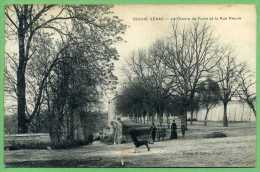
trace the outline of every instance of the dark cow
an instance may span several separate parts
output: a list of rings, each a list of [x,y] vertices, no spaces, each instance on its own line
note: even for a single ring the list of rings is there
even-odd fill
[[[137,135],[138,137],[138,130],[136,130],[132,129],[129,133],[130,136],[136,148],[140,147],[141,146],[145,145],[148,151],[150,151],[150,146],[149,148],[148,141],[146,140],[138,140]]]

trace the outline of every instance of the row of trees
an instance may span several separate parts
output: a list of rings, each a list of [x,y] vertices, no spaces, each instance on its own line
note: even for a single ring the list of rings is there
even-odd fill
[[[207,109],[205,117],[207,120],[207,115],[210,109],[214,107],[218,102],[222,102],[224,110],[223,119],[223,125],[228,127],[227,106],[232,98],[240,96],[246,103],[249,99],[249,106],[254,109],[255,94],[254,93],[254,82],[248,82],[248,76],[244,74],[250,72],[247,68],[245,64],[241,64],[235,61],[234,53],[231,48],[221,44],[214,36],[213,32],[207,23],[195,22],[186,27],[173,22],[171,32],[168,38],[155,41],[148,49],[141,49],[136,52],[134,52],[129,63],[130,69],[129,71],[128,84],[122,91],[117,102],[117,110],[123,114],[129,114],[138,118],[142,116],[151,116],[152,120],[157,115],[158,119],[162,119],[164,115],[172,114],[182,117],[182,121],[187,127],[187,113],[190,112],[192,120],[194,112],[200,105]]]
[[[30,129],[41,114],[47,114],[49,122],[49,130],[52,142],[55,146],[65,140],[73,142],[74,134],[75,124],[76,119],[82,115],[86,115],[93,105],[97,105],[104,89],[113,89],[117,79],[113,74],[114,66],[114,61],[118,59],[118,53],[114,45],[118,42],[122,40],[121,36],[124,32],[126,27],[118,17],[114,16],[110,6],[95,5],[79,6],[32,5],[13,5],[7,7],[5,11],[6,19],[6,35],[7,43],[15,45],[19,48],[13,50],[9,47],[6,47],[6,83],[5,87],[6,91],[6,97],[13,97],[17,102],[14,107],[16,111],[18,122],[18,133],[25,133],[30,132]]]

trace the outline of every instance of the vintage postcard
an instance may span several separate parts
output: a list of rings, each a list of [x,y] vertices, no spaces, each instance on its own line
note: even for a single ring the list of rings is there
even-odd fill
[[[5,167],[85,167],[234,167],[256,167],[256,6],[252,4],[211,4],[178,4],[87,5],[29,5],[10,4],[5,6],[5,70],[4,103],[5,110],[4,121],[4,159]]]

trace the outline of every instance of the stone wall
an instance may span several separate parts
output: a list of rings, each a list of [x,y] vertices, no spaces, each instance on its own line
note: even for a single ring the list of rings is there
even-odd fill
[[[89,138],[89,135],[96,135],[96,133],[103,131],[103,129],[107,128],[107,122],[108,120],[107,113],[95,112],[91,112],[81,115],[78,119],[75,115],[75,129],[74,134],[76,142],[77,141],[87,141],[85,142],[86,144]],[[5,129],[5,146],[6,148],[14,146],[17,147],[24,147],[37,146],[46,145],[50,144],[50,138],[49,133],[40,133],[18,134],[10,134],[10,131],[15,132],[11,126],[11,130],[10,127]],[[63,132],[67,132],[65,127]],[[6,124],[10,124],[12,123],[8,123]]]
[[[5,135],[5,140],[4,138],[5,144],[5,148],[9,148],[14,146],[18,147],[20,146],[24,146],[22,147],[29,145],[27,146],[34,145],[46,145],[50,144],[50,137],[48,133],[32,133],[28,134],[19,134]]]

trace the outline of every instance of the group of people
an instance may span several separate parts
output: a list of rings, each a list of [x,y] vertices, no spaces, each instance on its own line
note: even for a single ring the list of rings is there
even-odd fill
[[[175,122],[175,121],[174,119],[171,125],[171,130],[170,139],[177,139],[178,135],[177,134],[177,126]],[[151,133],[151,137],[153,142],[152,143],[156,142],[155,141],[157,130],[157,128],[155,124],[153,122],[152,125],[150,129]],[[183,138],[185,135],[185,127],[182,123],[181,127],[181,131]]]
[[[152,139],[152,142],[149,142],[150,138],[149,140],[138,140],[136,132],[133,130],[132,129],[129,133],[135,146],[135,148],[137,148],[143,145],[146,146],[147,150],[150,151],[149,143],[154,144],[156,137],[157,131],[158,133],[157,129],[158,130],[155,124],[153,122],[152,125],[150,128],[150,135]],[[177,134],[177,126],[174,120],[171,125],[171,132],[170,139],[177,139],[178,135]],[[183,125],[181,125],[181,129],[182,137],[186,136],[185,135],[185,126]]]

